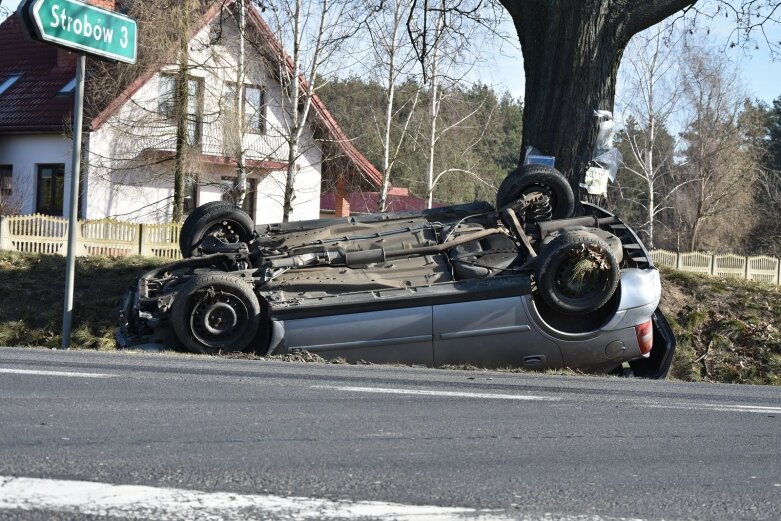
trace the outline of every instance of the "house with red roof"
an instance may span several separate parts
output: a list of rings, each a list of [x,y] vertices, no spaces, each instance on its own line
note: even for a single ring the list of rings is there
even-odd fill
[[[190,34],[187,79],[188,98],[185,164],[186,209],[217,200],[228,200],[235,195],[239,154],[248,174],[248,193],[243,205],[257,223],[280,221],[288,159],[288,134],[291,109],[280,80],[280,67],[290,67],[290,60],[257,9],[247,2],[247,35],[257,45],[247,45],[242,111],[236,111],[237,68],[240,34],[233,11],[235,0],[202,3],[202,14]],[[82,179],[79,204],[79,217],[89,219],[109,217],[138,222],[165,222],[171,220],[177,131],[172,114],[173,95],[178,85],[177,44],[168,52],[145,58],[144,41],[152,41],[151,25],[139,18],[139,62],[131,66],[88,59],[85,107]],[[10,16],[0,27],[0,212],[69,215],[67,195],[70,191],[71,147],[70,133],[75,82],[75,54],[25,38],[18,16]],[[296,164],[294,208],[290,220],[319,218],[321,192],[336,190],[335,199],[347,202],[349,190],[376,190],[382,181],[380,172],[358,151],[315,94]],[[119,1],[95,0],[91,1],[109,9],[123,4]],[[236,112],[244,114],[242,125],[236,125]]]
[[[343,193],[335,191],[322,192],[320,203],[320,213],[322,218],[357,214],[380,213],[380,193],[376,191],[364,191],[354,190]],[[428,199],[413,195],[408,188],[398,187],[391,187],[387,193],[385,212],[420,212],[428,209]],[[440,203],[433,203],[434,208],[443,207]]]

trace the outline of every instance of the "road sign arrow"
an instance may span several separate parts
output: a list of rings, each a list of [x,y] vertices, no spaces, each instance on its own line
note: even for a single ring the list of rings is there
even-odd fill
[[[28,0],[20,10],[24,22],[30,34],[38,40],[112,60],[128,63],[135,63],[137,52],[137,23],[127,16],[94,6],[78,0]]]

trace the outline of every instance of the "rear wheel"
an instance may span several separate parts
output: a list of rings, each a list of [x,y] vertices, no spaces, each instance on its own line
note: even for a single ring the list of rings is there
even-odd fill
[[[535,279],[539,296],[553,309],[566,314],[578,314],[593,311],[606,304],[616,290],[619,280],[619,267],[615,256],[607,243],[592,233],[581,231],[565,231],[544,247],[537,259],[535,270]]]
[[[556,169],[545,165],[529,164],[520,167],[510,173],[502,182],[497,192],[497,198],[496,205],[497,209],[501,209],[515,202],[523,196],[538,193],[548,197],[550,208],[538,214],[537,220],[560,219],[571,217],[574,211],[575,203],[573,191],[567,179]]]
[[[197,208],[186,219],[181,229],[179,244],[183,258],[189,258],[198,252],[198,247],[206,236],[213,236],[226,243],[250,242],[253,236],[254,224],[248,214],[229,203],[220,201],[208,203]]]
[[[259,331],[261,319],[261,309],[260,304],[250,285],[239,277],[223,273],[196,275],[180,289],[173,303],[171,313],[172,325],[177,338],[185,348],[192,352],[199,353],[217,354],[221,352],[243,351],[253,343]]]

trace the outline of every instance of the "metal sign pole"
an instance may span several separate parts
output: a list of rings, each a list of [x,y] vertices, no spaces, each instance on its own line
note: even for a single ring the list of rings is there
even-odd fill
[[[86,55],[81,52],[77,59],[75,99],[74,100],[72,140],[72,162],[69,204],[69,218],[66,269],[66,277],[62,337],[62,349],[66,349],[70,346],[73,315],[73,299],[75,276],[75,262],[76,230],[78,223],[78,210],[81,158],[82,140],[82,129]]]

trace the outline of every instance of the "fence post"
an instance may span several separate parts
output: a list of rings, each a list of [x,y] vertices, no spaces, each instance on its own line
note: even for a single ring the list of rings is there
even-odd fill
[[[138,239],[137,248],[138,248],[137,255],[143,255],[144,245],[144,235],[145,231],[142,223],[137,224],[138,228]]]
[[[12,249],[10,241],[10,229],[7,218],[0,214],[0,250],[8,250]]]
[[[84,238],[83,229],[84,221],[77,220],[74,241],[74,248],[76,256],[88,256],[89,254],[86,247]]]

